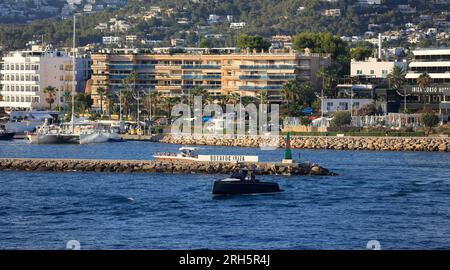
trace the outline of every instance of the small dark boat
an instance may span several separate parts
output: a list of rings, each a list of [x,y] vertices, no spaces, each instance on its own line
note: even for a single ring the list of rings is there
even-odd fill
[[[284,191],[280,189],[278,184],[273,182],[265,182],[255,179],[255,170],[246,169],[242,169],[238,172],[234,173],[228,178],[223,179],[215,181],[214,184],[212,194],[215,195],[228,195],[251,194],[274,193]]]
[[[5,126],[0,126],[0,140],[12,140],[14,137],[15,133],[9,132],[7,132],[5,128],[3,127]]]

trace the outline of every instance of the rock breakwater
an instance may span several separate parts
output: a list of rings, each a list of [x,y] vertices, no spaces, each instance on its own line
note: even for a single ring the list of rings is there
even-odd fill
[[[228,174],[238,170],[243,164],[219,162],[189,162],[145,160],[95,160],[73,159],[58,159],[0,158],[0,170],[35,171],[57,171],[61,172],[66,171],[89,172],[106,172],[129,173],[135,172],[142,173],[175,173],[194,174],[198,173],[211,174]],[[266,163],[249,163],[247,164],[259,169],[261,174],[268,175],[336,175],[327,169],[315,164],[285,164],[268,162]]]
[[[303,149],[321,149],[344,150],[402,151],[411,151],[450,152],[450,138],[440,137],[340,137],[312,136],[308,137],[300,136],[294,136],[290,139],[292,148]],[[285,146],[284,138],[280,136],[270,138],[263,136],[250,136],[235,138],[220,136],[177,136],[167,135],[158,141],[163,143],[197,145],[233,146],[246,147],[263,147],[269,145],[278,145],[280,148]]]

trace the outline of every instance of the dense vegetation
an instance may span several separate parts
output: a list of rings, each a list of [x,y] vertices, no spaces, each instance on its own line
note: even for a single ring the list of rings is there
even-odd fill
[[[130,0],[127,6],[119,10],[110,10],[82,16],[79,25],[80,44],[99,42],[102,35],[118,33],[102,33],[94,28],[99,22],[107,22],[109,18],[117,16],[127,19],[133,27],[127,34],[136,34],[140,37],[166,41],[172,38],[185,38],[188,45],[198,46],[205,33],[224,34],[223,38],[214,39],[210,41],[210,46],[226,46],[235,45],[237,35],[242,33],[267,37],[279,34],[294,35],[301,32],[328,32],[338,35],[358,35],[365,32],[369,23],[378,24],[381,31],[401,27],[406,23],[417,21],[418,14],[402,14],[395,10],[395,5],[409,3],[417,7],[418,11],[435,16],[442,16],[448,20],[448,15],[442,15],[442,10],[448,10],[450,4],[432,5],[428,1],[422,0],[413,1],[403,0],[387,0],[385,5],[377,7],[362,8],[355,4],[357,0],[341,0],[336,3],[330,3],[318,0],[224,0],[220,1],[210,0],[193,1],[189,0]],[[44,35],[45,40],[57,45],[68,44],[71,32],[71,19],[47,19],[34,21],[26,24],[0,24],[0,45],[6,49],[23,48],[26,42],[32,39],[34,35]],[[175,11],[171,17],[162,13],[162,18],[154,18],[145,22],[139,17],[151,6],[159,6],[164,10],[171,8]],[[245,29],[233,30],[229,28],[229,23],[223,20],[226,15],[232,15],[235,22],[247,22]],[[199,30],[198,26],[208,26],[208,14],[216,14],[222,17],[222,22],[213,24],[204,32]],[[321,9],[336,8],[341,9],[341,17],[328,17],[321,15]],[[420,22],[419,27],[424,29],[431,26],[433,22]],[[177,23],[178,18],[186,18],[191,23],[185,24]],[[373,16],[374,11],[379,15]]]

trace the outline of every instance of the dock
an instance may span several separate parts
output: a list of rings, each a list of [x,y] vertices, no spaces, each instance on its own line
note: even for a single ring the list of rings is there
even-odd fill
[[[108,160],[86,159],[49,159],[27,158],[0,158],[0,171],[32,171],[65,172],[98,172],[121,173],[157,173],[200,174],[229,174],[238,170],[243,167],[250,166],[259,170],[260,174],[265,175],[317,175],[330,176],[336,174],[316,164],[302,163],[285,164],[273,162],[242,163],[190,161],[189,162],[175,161],[145,160]]]

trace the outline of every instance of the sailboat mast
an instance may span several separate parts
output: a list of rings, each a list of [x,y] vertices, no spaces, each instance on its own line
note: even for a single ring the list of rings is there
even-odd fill
[[[73,40],[72,59],[72,73],[73,71],[72,78],[72,103],[71,117],[72,133],[74,130],[74,113],[75,105],[74,107],[75,97],[75,92],[76,94],[75,87],[76,87],[75,78],[76,75],[75,68],[76,63],[75,58],[75,53],[76,33],[75,31],[76,27],[76,16],[74,13],[73,20]]]

